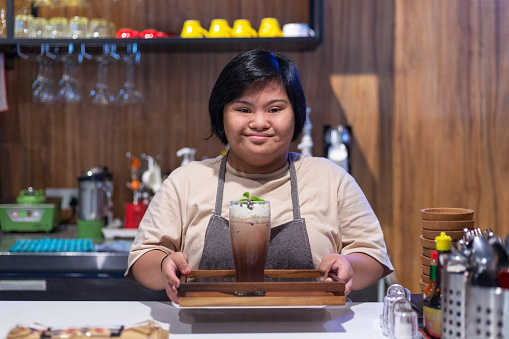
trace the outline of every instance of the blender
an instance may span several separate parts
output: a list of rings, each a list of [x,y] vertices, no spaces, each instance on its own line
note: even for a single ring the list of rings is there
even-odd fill
[[[113,186],[112,175],[105,166],[101,166],[82,171],[78,179],[79,187],[79,215],[77,225],[78,238],[103,238],[102,228],[111,222],[113,217],[112,208],[113,205],[112,200]]]

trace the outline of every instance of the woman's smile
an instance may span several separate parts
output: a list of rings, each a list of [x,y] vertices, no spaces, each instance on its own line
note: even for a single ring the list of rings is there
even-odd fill
[[[270,137],[270,136],[266,134],[256,133],[253,133],[245,135],[249,138],[249,140],[252,142],[256,144],[261,144],[267,141]]]

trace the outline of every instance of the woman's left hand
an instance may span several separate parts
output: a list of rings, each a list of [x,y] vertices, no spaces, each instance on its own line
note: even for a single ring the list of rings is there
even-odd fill
[[[334,272],[341,279],[345,282],[345,295],[349,294],[352,288],[353,269],[351,265],[346,256],[340,254],[334,253],[330,253],[323,257],[319,268],[320,274],[320,281],[332,281],[332,278],[328,277],[329,272]]]

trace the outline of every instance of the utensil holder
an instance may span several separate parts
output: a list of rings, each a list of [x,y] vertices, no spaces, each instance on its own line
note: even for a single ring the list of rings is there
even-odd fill
[[[501,288],[489,288],[478,286],[467,286],[466,317],[466,338],[483,338],[490,339],[509,338],[509,325],[507,321],[509,318],[509,291]]]
[[[488,339],[509,339],[509,297],[509,290],[500,288],[494,288],[478,286],[473,286],[468,284],[466,275],[458,273],[454,273],[442,272],[442,287],[443,291],[442,300],[442,339],[449,339],[483,338]]]
[[[465,320],[466,316],[466,303],[467,299],[466,295],[467,283],[467,276],[462,273],[449,273],[442,269],[442,298],[441,302],[442,308],[442,339],[465,339],[466,337]]]

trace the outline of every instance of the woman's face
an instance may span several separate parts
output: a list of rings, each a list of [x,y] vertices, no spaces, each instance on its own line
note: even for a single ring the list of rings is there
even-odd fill
[[[282,85],[277,81],[270,81],[249,88],[238,98],[225,106],[223,113],[224,129],[230,148],[228,159],[229,164],[237,170],[248,173],[270,173],[282,167],[286,163],[290,144],[293,136],[294,128],[294,113],[292,105]]]

